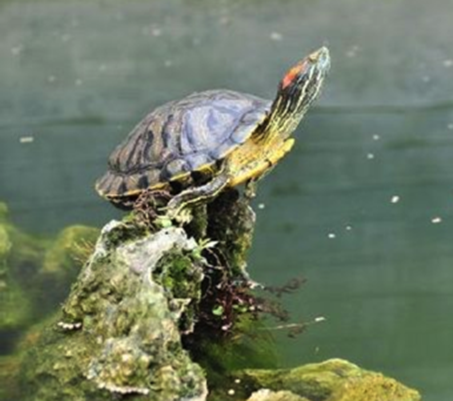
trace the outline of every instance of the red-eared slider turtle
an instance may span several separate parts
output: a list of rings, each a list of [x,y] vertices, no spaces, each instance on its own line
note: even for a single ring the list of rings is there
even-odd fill
[[[156,109],[146,116],[132,131],[122,144],[110,155],[108,172],[96,182],[96,188],[100,195],[120,206],[130,205],[132,200],[147,190],[166,190],[174,195],[167,205],[167,215],[174,218],[186,204],[212,198],[224,188],[255,181],[279,161],[293,146],[295,140],[290,137],[319,91],[330,65],[328,48],[323,47],[300,61],[288,70],[279,84],[276,98],[272,101],[245,94],[227,90],[211,90],[193,94],[181,100],[170,102]]]

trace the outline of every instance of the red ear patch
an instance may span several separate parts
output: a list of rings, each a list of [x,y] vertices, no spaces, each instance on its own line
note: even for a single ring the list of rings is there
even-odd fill
[[[286,73],[281,82],[282,86],[283,89],[289,86],[305,67],[305,63],[299,63],[294,66]]]

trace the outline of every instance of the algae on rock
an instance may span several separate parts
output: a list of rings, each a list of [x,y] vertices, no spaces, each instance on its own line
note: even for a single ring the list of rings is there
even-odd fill
[[[9,269],[9,262],[12,245],[8,231],[1,223],[0,225],[0,331],[10,330],[14,330],[19,328],[26,324],[29,320],[31,315],[31,302]]]
[[[260,328],[254,312],[257,300],[251,295],[246,266],[246,253],[251,244],[255,219],[247,198],[239,198],[237,191],[227,191],[208,205],[201,205],[194,209],[192,223],[181,228],[171,226],[152,233],[150,227],[128,216],[123,222],[111,222],[104,227],[92,254],[82,269],[60,313],[38,336],[36,344],[24,357],[19,375],[22,401],[101,400],[127,399],[141,401],[222,401],[226,400],[247,401],[420,401],[419,394],[394,380],[373,372],[365,371],[346,361],[336,359],[291,369],[242,369],[234,364],[229,354],[237,350],[250,366],[254,364],[253,345],[249,348],[246,340],[237,347],[231,337],[247,336],[247,330],[241,331],[241,325]],[[256,353],[267,364],[268,353]],[[250,337],[256,348],[262,345],[255,337]]]
[[[66,281],[71,281],[75,279],[80,271],[80,269],[86,261],[92,252],[100,231],[99,229],[92,227],[80,225],[73,225],[65,228],[61,231],[46,251],[40,273],[52,275],[64,276]]]
[[[278,392],[283,390],[288,391],[308,401],[417,401],[421,399],[418,392],[405,386],[393,379],[386,377],[379,373],[365,370],[349,362],[339,359],[332,359],[324,362],[305,365],[291,369],[265,370],[259,370],[247,369],[232,376],[241,383],[238,393],[242,392],[242,399],[246,398],[245,389],[249,392],[264,389],[272,390],[268,395],[262,394],[261,398],[255,395],[251,396],[248,401],[258,400],[263,401],[281,401],[286,400],[287,395],[278,396],[273,392]]]
[[[9,221],[8,210],[7,206],[0,202],[0,331],[21,329],[54,311],[56,307],[67,295],[71,284],[91,251],[89,243],[94,242],[98,235],[99,229],[83,226],[71,226],[64,229],[55,240],[31,235],[24,232]]]
[[[132,224],[112,222],[104,228],[92,256],[84,267],[63,308],[62,315],[58,322],[59,332],[51,328],[43,336],[43,340],[25,359],[21,373],[25,400],[39,399],[45,401],[66,399],[86,399],[111,400],[114,394],[129,394],[130,399],[161,400],[185,399],[190,400],[204,399],[206,394],[206,382],[201,368],[191,360],[187,352],[182,348],[180,338],[180,323],[184,322],[185,329],[191,329],[186,315],[193,315],[194,300],[201,295],[198,288],[203,278],[203,259],[191,257],[198,244],[184,233],[184,229],[171,227],[153,234]],[[178,287],[177,296],[159,283],[159,279],[167,282],[176,265],[180,281],[192,282],[192,286]],[[179,259],[177,264],[165,264],[169,255]]]

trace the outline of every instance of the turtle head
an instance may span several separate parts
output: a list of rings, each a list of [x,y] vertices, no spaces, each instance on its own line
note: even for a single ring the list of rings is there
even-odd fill
[[[298,62],[287,71],[280,83],[278,90],[291,93],[295,92],[296,97],[299,94],[313,95],[313,92],[317,92],[317,88],[321,85],[324,78],[330,67],[330,58],[328,49],[326,47],[322,47]]]
[[[325,77],[330,67],[330,58],[328,48],[322,47],[298,62],[288,70],[280,82],[276,99],[274,100],[272,108],[272,119],[274,119],[285,129],[284,135],[290,135],[304,115],[308,108],[319,93]]]

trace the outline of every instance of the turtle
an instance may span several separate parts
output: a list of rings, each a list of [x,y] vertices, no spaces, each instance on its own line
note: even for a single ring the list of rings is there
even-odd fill
[[[190,204],[212,200],[224,189],[242,184],[251,185],[272,168],[293,146],[295,141],[291,136],[309,107],[318,95],[330,66],[329,49],[322,47],[296,63],[285,73],[278,86],[276,98],[272,101],[248,94],[222,89],[194,93],[180,100],[172,101],[153,110],[136,126],[110,156],[107,171],[95,184],[97,192],[118,207],[130,208],[134,200],[146,191],[154,192],[165,191],[172,195],[166,206],[166,216],[173,219]]]

